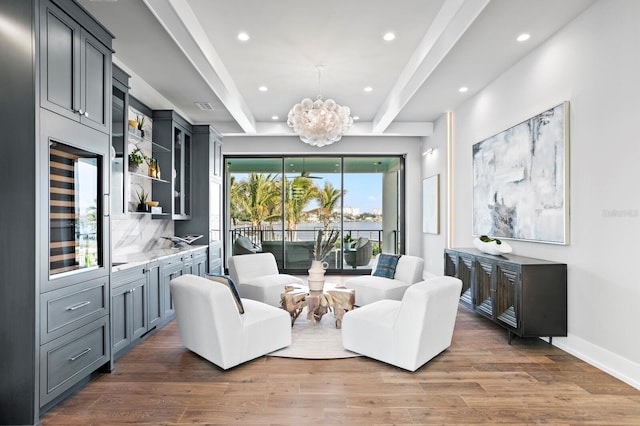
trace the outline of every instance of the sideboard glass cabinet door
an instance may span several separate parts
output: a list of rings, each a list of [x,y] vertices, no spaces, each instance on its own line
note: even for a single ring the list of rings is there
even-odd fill
[[[52,141],[49,148],[50,166],[49,190],[50,206],[49,272],[50,276],[73,271],[102,267],[104,257],[102,239],[103,222],[102,189],[102,156],[82,149]]]

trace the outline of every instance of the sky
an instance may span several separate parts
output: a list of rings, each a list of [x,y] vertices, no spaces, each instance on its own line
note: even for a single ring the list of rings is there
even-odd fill
[[[373,213],[374,209],[382,210],[382,179],[383,175],[379,173],[373,174],[344,174],[344,185],[347,192],[344,197],[343,206],[346,207],[359,208],[361,214],[366,212]],[[340,186],[340,174],[318,174],[334,185],[338,189]],[[318,182],[323,186],[323,180]]]
[[[379,173],[373,173],[369,174],[361,173],[348,173],[344,175],[344,181],[346,192],[343,203],[344,207],[360,208],[360,213],[373,213],[374,209],[382,210],[382,184],[383,174]],[[329,182],[336,188],[340,188],[340,173],[325,174],[321,173],[313,173],[313,175],[322,177],[324,179],[314,179],[314,182],[322,188],[325,180]],[[234,174],[238,180],[246,179],[248,175],[243,173],[238,173]],[[309,208],[315,207],[310,204]]]

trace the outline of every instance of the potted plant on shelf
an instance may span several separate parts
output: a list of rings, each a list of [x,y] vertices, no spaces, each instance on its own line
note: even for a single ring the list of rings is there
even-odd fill
[[[138,203],[136,211],[139,212],[147,212],[149,211],[149,207],[147,204],[149,193],[143,188],[140,189],[142,190],[136,192],[138,199]]]
[[[137,172],[139,168],[139,167],[143,162],[146,157],[141,150],[137,147],[129,154],[128,158],[129,160],[129,171],[133,172]]]
[[[143,115],[141,116],[136,116],[137,128],[140,132],[142,138],[144,138],[144,130],[143,128],[145,120],[145,116]]]

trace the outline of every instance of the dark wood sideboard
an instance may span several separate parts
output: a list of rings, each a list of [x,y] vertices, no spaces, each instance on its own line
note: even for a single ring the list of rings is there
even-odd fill
[[[444,274],[462,279],[463,284],[460,302],[465,306],[507,329],[509,345],[514,334],[521,337],[549,337],[550,345],[554,336],[567,336],[567,265],[559,263],[509,254],[499,256],[489,255],[472,248],[462,249],[446,249],[444,253]]]

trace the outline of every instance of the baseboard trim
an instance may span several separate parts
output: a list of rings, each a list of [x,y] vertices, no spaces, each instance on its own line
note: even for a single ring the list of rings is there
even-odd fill
[[[640,364],[633,362],[610,351],[589,342],[579,337],[569,333],[567,337],[553,337],[553,345],[571,354],[593,366],[613,376],[635,388],[640,390]]]

